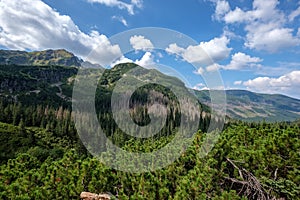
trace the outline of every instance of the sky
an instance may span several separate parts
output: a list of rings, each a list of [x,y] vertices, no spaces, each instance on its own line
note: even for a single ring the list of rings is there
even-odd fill
[[[33,51],[49,49],[65,49],[85,60],[90,58],[90,53],[96,49],[103,59],[99,63],[108,67],[120,62],[134,62],[144,67],[155,65],[162,71],[167,71],[161,66],[170,66],[177,76],[183,79],[189,87],[196,89],[246,89],[254,92],[286,95],[300,99],[300,0],[231,0],[103,0],[0,0],[0,49]],[[178,32],[192,39],[195,43],[184,46],[179,40],[170,42],[164,49],[156,49],[157,42],[152,40],[150,35],[138,33],[129,37],[127,41],[135,51],[123,53],[119,44],[111,42],[111,38],[125,31],[145,27],[156,27]],[[205,77],[213,73],[219,73],[224,84],[218,88],[207,84]]]

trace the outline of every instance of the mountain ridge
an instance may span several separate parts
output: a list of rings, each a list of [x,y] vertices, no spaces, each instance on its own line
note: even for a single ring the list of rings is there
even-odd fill
[[[77,67],[100,67],[100,65],[91,64],[80,59],[73,54],[63,49],[57,50],[50,50],[31,52],[22,51],[0,50],[0,96],[11,96],[14,98],[19,94],[24,97],[29,93],[33,97],[43,94],[38,94],[39,91],[43,92],[45,88],[48,90],[44,95],[56,96],[56,101],[64,97],[62,100],[71,99],[72,93],[72,88],[69,81],[77,74]],[[272,122],[277,121],[292,121],[300,119],[300,100],[295,98],[280,94],[269,94],[257,93],[246,90],[226,90],[227,102],[227,114],[230,118],[248,121],[259,121],[263,120]],[[209,91],[204,91],[193,90],[202,104],[209,106],[210,102]],[[115,65],[111,70],[115,77],[111,77],[112,80],[123,73],[122,71],[127,64]],[[16,88],[10,88],[16,84],[20,86],[19,92],[11,93]],[[179,78],[174,77],[173,82],[180,85]],[[35,85],[39,88],[30,87],[31,84]],[[158,72],[153,71],[152,77]],[[22,87],[28,85],[28,88]]]
[[[48,50],[38,51],[34,51],[30,52],[17,50],[0,50],[0,64],[3,65],[44,65],[42,66],[51,65],[71,66],[75,66],[77,67],[81,66],[83,60],[79,58],[72,53],[64,49],[55,49],[57,50],[50,49],[46,49]]]
[[[282,121],[292,121],[300,118],[300,100],[295,98],[280,94],[268,94],[252,92],[247,90],[225,90],[227,105],[227,115],[232,118],[241,120],[250,121],[259,121],[263,120],[271,122]],[[209,105],[210,101],[209,92],[207,89],[202,91],[195,91],[200,101],[201,102]]]

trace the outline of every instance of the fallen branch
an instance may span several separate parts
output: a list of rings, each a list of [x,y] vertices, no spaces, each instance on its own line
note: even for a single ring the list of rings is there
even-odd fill
[[[239,175],[242,180],[240,180],[233,178],[229,177],[225,177],[225,179],[229,181],[233,184],[239,184],[241,189],[240,188],[239,194],[241,194],[251,199],[267,200],[272,199],[276,199],[275,197],[271,197],[268,193],[264,188],[258,179],[250,172],[243,168],[239,168],[233,161],[228,158],[226,158],[227,160],[234,168],[238,170],[239,174]]]

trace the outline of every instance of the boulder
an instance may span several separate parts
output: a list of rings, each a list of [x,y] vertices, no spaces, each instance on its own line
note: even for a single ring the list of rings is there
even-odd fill
[[[87,192],[83,192],[80,194],[80,198],[84,200],[109,200],[111,199],[110,195],[106,194],[98,194]]]

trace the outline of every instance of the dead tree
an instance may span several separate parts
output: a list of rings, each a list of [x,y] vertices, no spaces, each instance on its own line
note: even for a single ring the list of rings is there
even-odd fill
[[[243,168],[239,168],[233,161],[228,158],[226,158],[229,163],[236,169],[238,170],[239,176],[242,180],[238,179],[229,177],[225,177],[226,180],[230,182],[233,187],[234,183],[239,188],[239,193],[237,194],[245,196],[250,199],[269,200],[276,200],[276,197],[274,197],[270,195],[270,191],[267,191],[257,178],[250,172]]]

